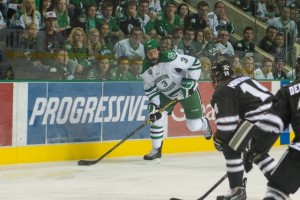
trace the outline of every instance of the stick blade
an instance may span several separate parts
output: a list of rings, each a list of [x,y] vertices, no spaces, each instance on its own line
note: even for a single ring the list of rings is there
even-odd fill
[[[79,160],[78,163],[79,166],[89,166],[94,164],[97,162],[86,160]]]

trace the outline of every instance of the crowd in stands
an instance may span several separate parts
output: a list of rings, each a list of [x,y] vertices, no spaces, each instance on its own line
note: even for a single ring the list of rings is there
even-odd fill
[[[122,1],[92,0],[3,0],[0,3],[0,25],[5,44],[0,53],[0,79],[31,80],[35,79],[40,80],[141,80],[139,76],[145,56],[143,43],[151,38],[158,40],[160,44],[160,51],[174,50],[181,54],[191,55],[200,59],[202,66],[201,80],[210,80],[210,67],[215,60],[224,59],[229,60],[233,67],[235,75],[246,75],[258,79],[274,80],[279,79],[294,79],[293,69],[296,62],[296,51],[293,44],[300,42],[300,0],[226,0],[268,26],[267,27],[265,36],[254,41],[255,28],[250,26],[244,26],[242,39],[236,41],[231,38],[231,34],[235,32],[235,24],[226,16],[225,2],[219,1],[212,7],[205,1],[186,0],[179,4],[172,0],[128,0]],[[259,60],[255,60],[255,45],[270,55]],[[193,5],[197,13],[191,13],[189,7]]]

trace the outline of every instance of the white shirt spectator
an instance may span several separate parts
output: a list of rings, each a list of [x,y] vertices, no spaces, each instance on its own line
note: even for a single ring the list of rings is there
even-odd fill
[[[116,43],[114,47],[114,51],[117,58],[121,57],[122,56],[127,56],[131,59],[133,56],[138,55],[142,57],[144,60],[145,56],[144,49],[144,45],[141,43],[139,43],[138,48],[135,49],[131,47],[129,40],[131,39],[127,38],[129,39],[124,39]]]
[[[234,49],[231,43],[229,42],[228,41],[226,45],[220,44],[222,43],[217,43],[217,46],[216,44],[218,51],[219,49],[219,53],[223,54],[222,55],[226,54],[230,56],[233,56],[234,54]]]
[[[261,69],[262,68],[257,68],[254,72],[254,78],[257,79],[263,79],[274,80],[274,76],[273,76],[272,72],[270,72],[266,75],[264,75]]]

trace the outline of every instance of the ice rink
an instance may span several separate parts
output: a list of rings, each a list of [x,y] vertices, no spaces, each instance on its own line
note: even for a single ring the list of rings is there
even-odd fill
[[[225,175],[225,163],[221,153],[217,152],[173,154],[163,155],[160,164],[145,164],[141,157],[105,158],[97,164],[92,166],[78,166],[76,161],[56,162],[32,164],[7,165],[0,167],[0,199],[3,200],[167,200],[172,197],[181,198],[185,200],[195,200],[199,198],[217,182],[221,177]],[[253,170],[245,176],[248,178],[247,187],[248,200],[255,200],[262,199],[264,195],[266,186],[266,180],[255,165]],[[212,192],[206,199],[210,200],[215,199],[217,195],[224,194],[228,192],[228,180],[226,179],[223,183]],[[285,152],[286,147],[273,148],[270,154],[278,159]],[[300,200],[300,191],[291,197],[294,200]]]

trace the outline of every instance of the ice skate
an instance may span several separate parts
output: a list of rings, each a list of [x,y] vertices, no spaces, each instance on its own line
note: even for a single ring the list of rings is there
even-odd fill
[[[160,161],[161,155],[162,157],[161,151],[162,153],[162,147],[163,143],[162,141],[161,147],[157,148],[153,148],[149,154],[145,155],[144,156],[144,161],[154,161],[155,163],[159,163]]]
[[[245,200],[247,199],[246,192],[245,188],[243,187],[238,187],[231,189],[227,195],[217,196],[217,200]]]
[[[203,121],[205,122],[207,127],[206,128],[203,132],[204,132],[204,136],[206,140],[210,140],[212,136],[212,131],[210,126],[209,121],[206,117]]]

